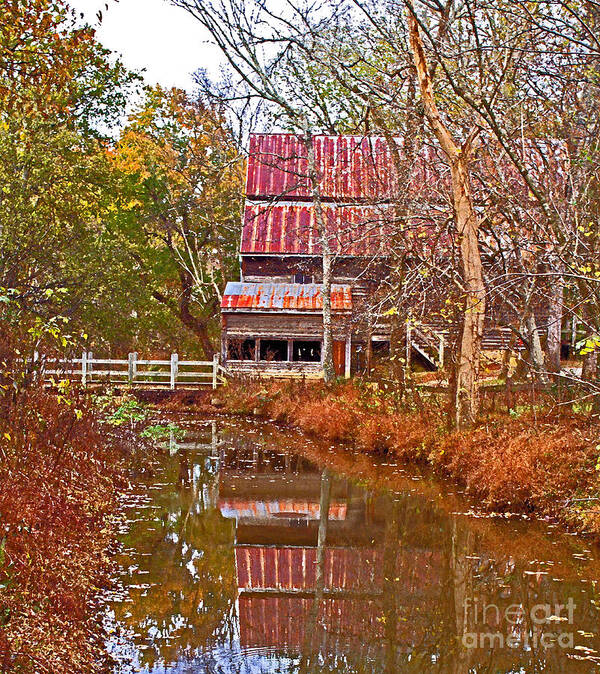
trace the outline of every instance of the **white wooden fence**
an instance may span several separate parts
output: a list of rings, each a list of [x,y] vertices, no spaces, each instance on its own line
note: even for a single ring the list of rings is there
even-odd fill
[[[218,353],[209,361],[179,360],[178,354],[172,354],[170,360],[149,360],[139,359],[137,353],[129,353],[127,360],[94,358],[91,352],[83,352],[81,358],[67,359],[41,359],[42,369],[44,380],[49,383],[58,379],[79,379],[83,386],[95,383],[111,383],[125,385],[149,385],[174,389],[178,386],[210,386],[214,389],[225,381],[227,370],[220,364]]]

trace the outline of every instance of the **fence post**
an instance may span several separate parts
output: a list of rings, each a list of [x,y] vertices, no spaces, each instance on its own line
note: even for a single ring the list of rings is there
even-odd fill
[[[128,353],[128,384],[131,385],[133,384],[135,377],[135,364],[137,353]]]
[[[443,334],[440,334],[439,339],[439,365],[440,369],[443,369],[444,365],[445,351],[444,353],[445,347],[444,338]]]
[[[219,356],[216,352],[213,356],[213,371],[212,386],[213,390],[217,388],[217,378],[218,372]]]
[[[87,386],[87,353],[85,350],[82,354],[81,370],[82,382],[82,386],[85,387]]]
[[[87,352],[87,375],[88,375],[87,379],[91,384],[93,377],[93,352]]]
[[[177,376],[178,372],[178,355],[179,354],[175,353],[171,355],[170,374],[170,387],[173,391],[175,389]]]

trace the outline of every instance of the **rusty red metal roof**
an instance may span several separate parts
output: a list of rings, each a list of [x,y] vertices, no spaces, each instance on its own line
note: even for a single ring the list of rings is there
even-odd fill
[[[254,283],[228,282],[220,305],[223,310],[264,311],[308,310],[321,311],[323,307],[322,296],[322,285],[315,284]],[[352,306],[351,290],[350,285],[333,284],[331,292],[332,310],[337,311],[350,310]]]
[[[312,205],[300,203],[293,203],[270,205],[246,202],[241,247],[241,254],[256,254],[263,253],[319,255],[323,252]],[[329,243],[333,253],[344,255],[365,256],[379,255],[385,252],[385,247],[392,229],[392,210],[388,205],[370,206],[361,205],[347,206],[324,205],[323,210],[329,236]]]
[[[315,157],[320,181],[321,196],[324,200],[389,198],[394,194],[395,178],[390,150],[386,140],[382,137],[339,135],[341,136],[315,135],[314,140]],[[283,198],[310,200],[311,192],[307,176],[308,172],[306,146],[296,134],[251,134],[250,139],[246,191],[249,198],[261,198],[275,196]]]

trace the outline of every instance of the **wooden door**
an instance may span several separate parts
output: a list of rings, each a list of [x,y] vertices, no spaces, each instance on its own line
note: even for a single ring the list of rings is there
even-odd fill
[[[336,376],[343,377],[345,374],[345,341],[341,340],[333,340],[333,356],[334,368]]]

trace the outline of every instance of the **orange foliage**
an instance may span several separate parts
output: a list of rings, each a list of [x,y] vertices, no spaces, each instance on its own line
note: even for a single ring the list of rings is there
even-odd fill
[[[596,465],[600,451],[600,425],[597,419],[564,410],[560,413],[538,410],[535,418],[526,414],[515,419],[506,414],[488,414],[488,423],[463,432],[448,432],[445,428],[444,407],[419,400],[418,410],[398,409],[390,396],[375,388],[366,388],[354,381],[327,387],[321,383],[244,381],[231,384],[219,392],[222,408],[228,412],[257,415],[299,428],[308,435],[328,441],[346,442],[367,453],[393,456],[403,461],[427,464],[466,488],[467,492],[479,497],[485,506],[499,510],[536,511],[554,516],[578,529],[600,533],[600,519],[592,508],[564,508],[567,500],[581,495],[595,497],[600,489],[599,475]]]
[[[446,472],[462,480],[469,492],[482,496],[491,507],[504,509],[523,507],[550,512],[560,509],[568,497],[580,490],[595,490],[600,486],[595,466],[598,456],[597,448],[599,429],[597,423],[580,415],[545,416],[536,426],[533,419],[527,416],[463,433],[453,433],[440,440],[433,452],[432,461]]]
[[[100,631],[90,603],[108,572],[107,550],[114,533],[110,518],[116,507],[117,488],[120,482],[119,461],[123,450],[116,440],[107,439],[105,430],[100,428],[86,402],[73,394],[61,397],[36,387],[0,395],[0,583],[0,671],[41,672],[94,672],[101,652]],[[0,359],[6,364],[8,357],[0,345]]]

